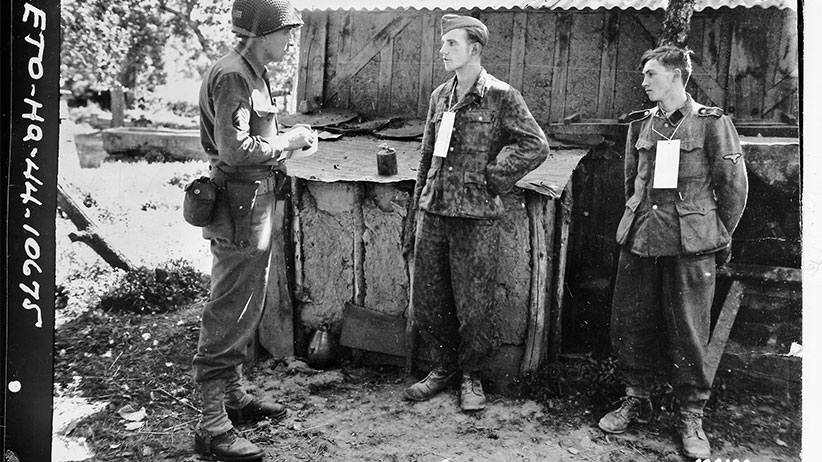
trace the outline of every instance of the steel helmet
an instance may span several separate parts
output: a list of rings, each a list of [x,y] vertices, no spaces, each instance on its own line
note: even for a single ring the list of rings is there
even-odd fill
[[[231,13],[232,23],[232,31],[239,36],[246,37],[263,36],[282,28],[292,26],[301,26],[303,22],[299,13],[288,0],[234,0]]]

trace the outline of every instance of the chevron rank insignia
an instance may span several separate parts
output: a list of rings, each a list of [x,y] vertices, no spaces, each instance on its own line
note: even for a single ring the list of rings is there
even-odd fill
[[[709,116],[717,118],[723,116],[724,112],[721,108],[715,107],[700,107],[697,111],[698,116],[707,117]]]

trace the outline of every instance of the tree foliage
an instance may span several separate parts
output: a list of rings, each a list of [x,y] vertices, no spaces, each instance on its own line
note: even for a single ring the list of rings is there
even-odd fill
[[[682,48],[686,47],[690,30],[690,23],[694,10],[695,0],[669,0],[662,27],[662,33],[659,41],[659,45],[673,45]]]

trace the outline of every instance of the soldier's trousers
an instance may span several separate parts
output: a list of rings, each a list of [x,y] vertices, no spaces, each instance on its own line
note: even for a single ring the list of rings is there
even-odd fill
[[[440,365],[451,368],[457,366],[465,372],[474,372],[481,369],[485,361],[499,346],[499,313],[494,302],[495,270],[499,249],[499,228],[496,220],[446,217],[422,211],[416,234],[412,288],[413,314],[423,339],[435,347],[435,361]]]
[[[238,373],[238,368],[246,359],[262,316],[270,271],[269,265],[286,262],[271,262],[271,234],[274,205],[274,194],[257,195],[257,203],[254,207],[250,245],[242,247],[232,243],[230,230],[231,222],[226,209],[221,208],[217,210],[216,222],[204,230],[204,236],[210,240],[212,257],[211,284],[210,296],[203,309],[197,351],[193,359],[193,373],[195,381],[200,382],[218,379],[231,379]]]
[[[711,379],[705,360],[710,333],[710,317],[715,288],[716,268],[714,254],[701,256],[641,257],[623,249],[620,255],[613,299],[611,321],[611,340],[618,357],[618,363],[627,387],[627,394],[637,396],[648,395],[658,371],[668,371],[675,393],[683,408],[701,408],[710,396]]]

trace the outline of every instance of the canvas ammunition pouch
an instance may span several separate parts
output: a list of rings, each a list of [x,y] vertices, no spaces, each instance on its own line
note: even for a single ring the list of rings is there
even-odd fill
[[[188,223],[198,227],[202,227],[208,225],[212,220],[217,199],[217,194],[218,186],[207,177],[201,177],[194,180],[185,187],[185,191],[183,209],[183,214],[184,218]]]

